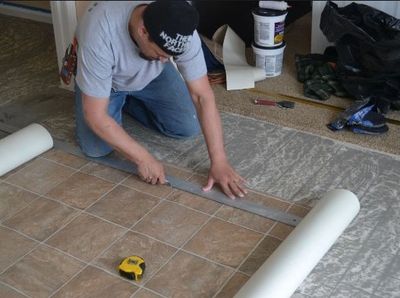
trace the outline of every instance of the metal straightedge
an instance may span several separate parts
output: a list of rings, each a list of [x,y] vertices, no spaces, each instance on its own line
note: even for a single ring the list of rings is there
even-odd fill
[[[213,190],[207,192],[203,191],[200,185],[171,176],[167,175],[166,178],[171,187],[203,197],[217,202],[226,205],[246,211],[267,218],[292,226],[296,226],[301,221],[301,217],[274,208],[270,208],[244,199],[231,199],[221,192]],[[54,139],[54,146],[55,148],[71,154],[106,166],[137,175],[138,173],[136,166],[130,162],[112,156],[108,156],[96,158],[87,157],[74,145]],[[17,129],[11,126],[1,123],[0,124],[0,130],[10,133],[17,131]]]

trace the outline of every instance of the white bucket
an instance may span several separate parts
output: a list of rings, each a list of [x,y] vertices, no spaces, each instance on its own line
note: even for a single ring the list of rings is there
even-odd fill
[[[269,9],[255,8],[252,12],[254,19],[254,40],[257,45],[264,46],[273,46],[280,45],[283,41],[285,23],[285,19],[287,15],[287,10],[282,11]]]
[[[274,77],[280,75],[282,71],[283,63],[283,58],[284,50],[286,46],[286,42],[282,42],[280,45],[272,47],[265,47],[257,45],[253,42],[252,46],[255,57],[256,67],[264,69],[266,77]]]

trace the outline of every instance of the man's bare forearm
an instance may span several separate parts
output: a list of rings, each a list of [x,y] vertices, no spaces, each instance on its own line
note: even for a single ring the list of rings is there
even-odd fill
[[[216,108],[214,108],[208,104],[206,107],[203,107],[201,102],[198,109],[198,115],[207,146],[211,162],[226,161],[226,156],[224,148],[223,139],[223,135],[221,122],[219,114]]]
[[[196,107],[207,145],[211,163],[207,183],[203,188],[204,191],[208,191],[213,187],[214,183],[219,183],[224,193],[228,196],[233,199],[237,196],[243,197],[247,192],[244,186],[244,180],[230,165],[227,159],[223,142],[223,134],[220,116],[217,109],[213,92],[208,82],[207,75],[197,80],[187,84],[192,95],[193,100]]]
[[[115,149],[131,161],[137,164],[140,163],[144,156],[149,154],[147,150],[126,133],[124,129],[111,117],[106,112],[106,104],[104,107],[98,102],[94,102],[97,100],[85,95],[84,95],[83,101],[85,117],[86,122],[93,131],[97,135]]]
[[[201,92],[192,92],[193,103],[194,102],[205,139],[207,146],[211,162],[226,161],[226,156],[224,148],[222,126],[220,116],[216,106],[213,91],[209,87],[208,82],[200,82],[198,83],[202,85],[200,88]],[[205,78],[200,80],[208,80],[206,76]]]
[[[108,116],[103,123],[95,125],[91,127],[97,135],[105,141],[112,147],[117,151],[124,155],[128,159],[137,164],[141,161],[143,155],[148,154],[147,150],[145,149],[137,142],[130,136],[126,133],[124,129],[115,122],[115,120]]]

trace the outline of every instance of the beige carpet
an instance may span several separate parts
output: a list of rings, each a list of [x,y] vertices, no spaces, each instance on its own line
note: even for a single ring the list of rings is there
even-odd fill
[[[285,37],[287,44],[285,51],[283,73],[279,76],[256,83],[255,89],[235,91],[226,91],[225,85],[213,85],[218,105],[220,110],[244,115],[288,127],[304,131],[383,152],[400,155],[400,125],[388,123],[389,132],[383,135],[377,136],[359,135],[346,130],[335,132],[330,131],[325,125],[334,120],[340,111],[353,103],[351,99],[333,96],[325,102],[316,101],[303,96],[303,85],[297,81],[294,59],[295,53],[304,54],[310,53],[311,28],[311,15],[308,14],[286,28]],[[286,110],[275,107],[263,106],[257,106],[252,103],[255,98],[267,98],[275,100],[291,100],[297,104],[293,110]],[[389,114],[386,118],[400,120],[400,112],[396,111]]]

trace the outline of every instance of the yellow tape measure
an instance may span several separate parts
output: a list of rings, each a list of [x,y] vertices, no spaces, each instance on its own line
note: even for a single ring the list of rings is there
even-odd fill
[[[144,259],[138,256],[131,256],[122,260],[118,267],[120,275],[131,280],[138,281],[142,279],[145,269],[145,263]]]

